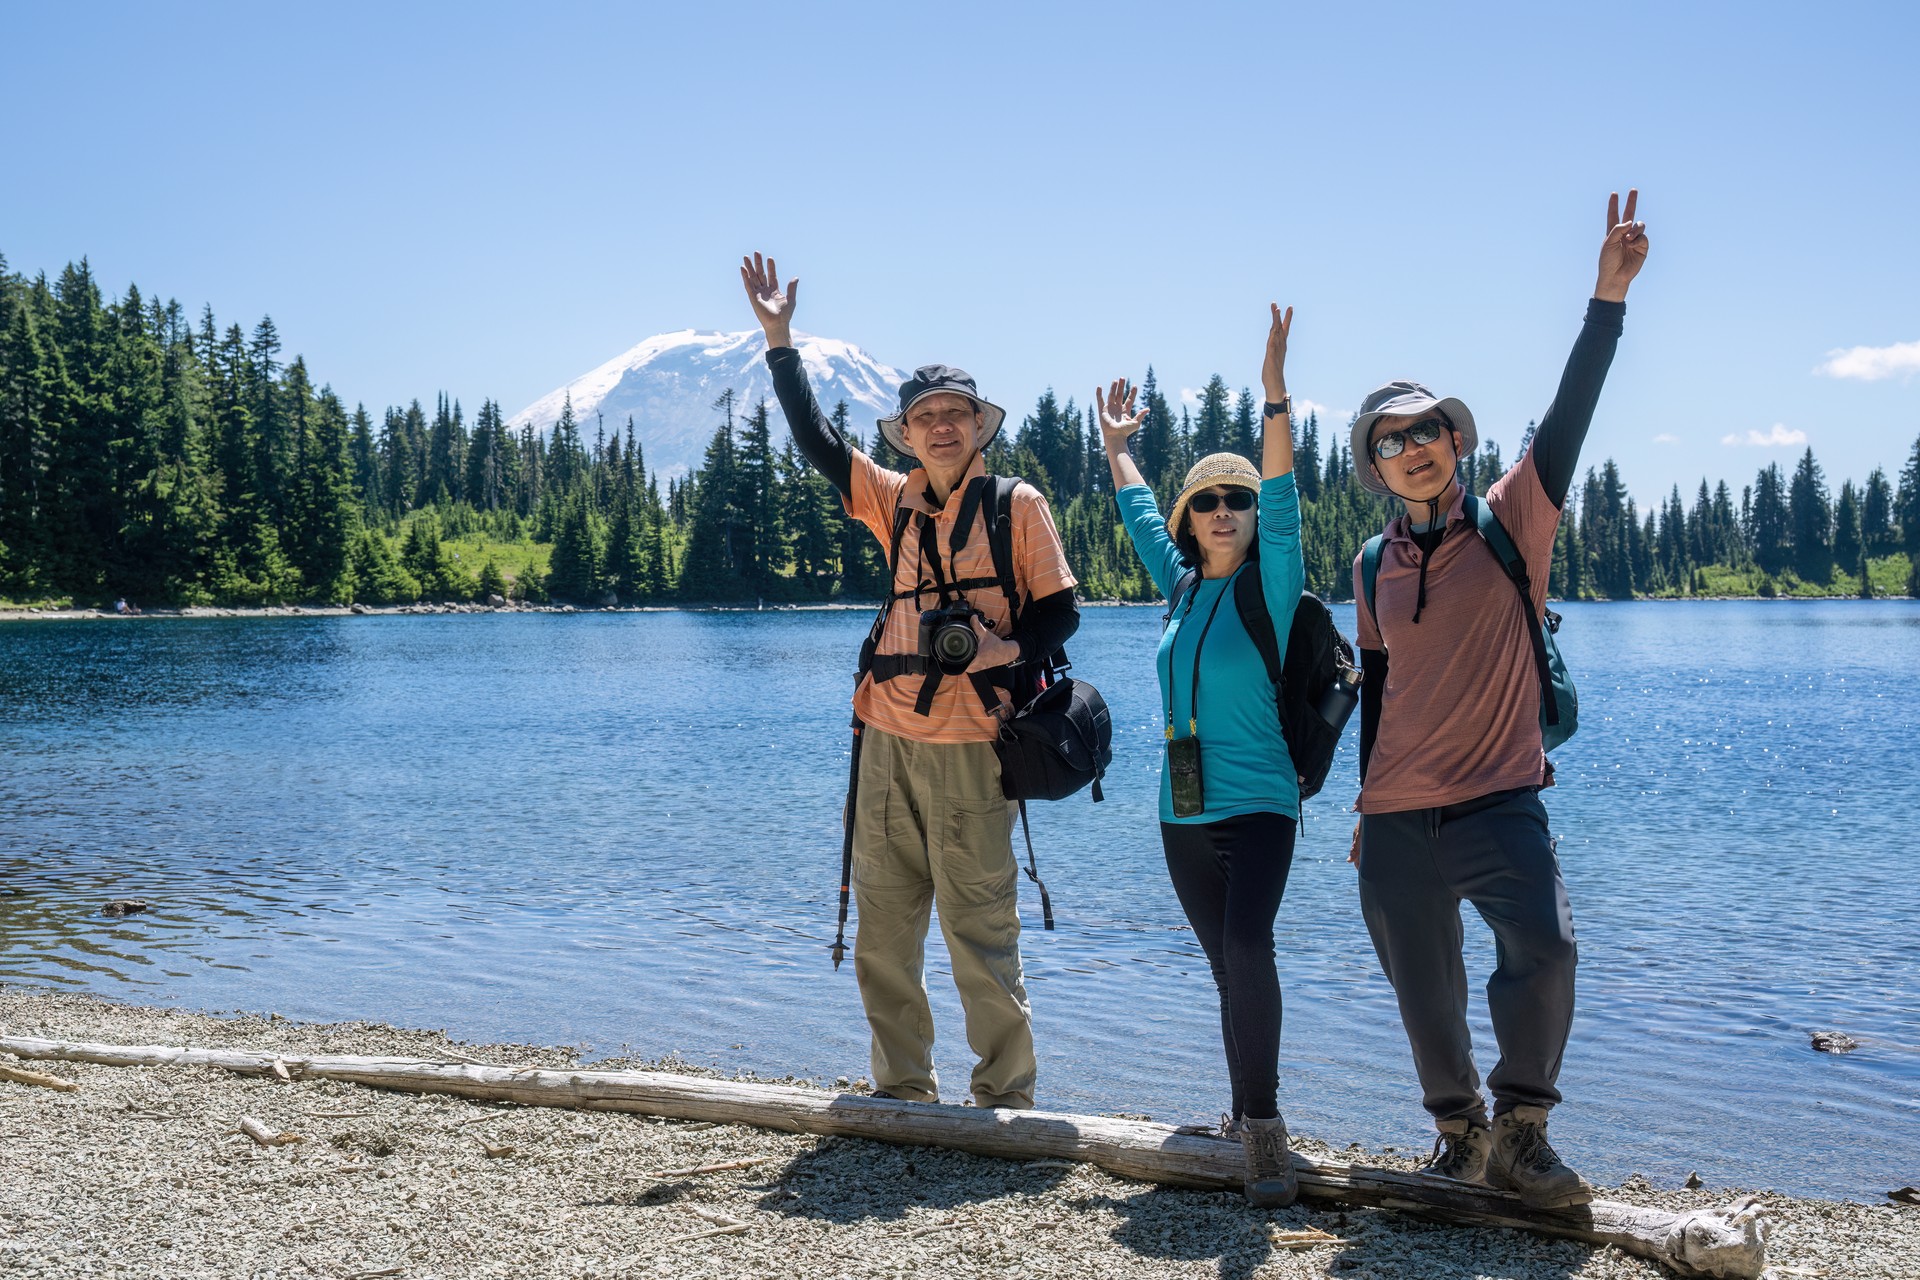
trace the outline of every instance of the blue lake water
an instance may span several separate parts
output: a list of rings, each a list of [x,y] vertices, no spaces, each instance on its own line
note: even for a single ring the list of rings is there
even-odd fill
[[[92,991],[128,1001],[442,1027],[463,1038],[566,1043],[823,1080],[866,1075],[866,1035],[851,966],[830,968],[851,660],[868,618],[860,611],[0,622],[0,981]],[[1581,1168],[1611,1183],[1630,1173],[1868,1199],[1920,1179],[1920,878],[1914,864],[1920,603],[1835,601],[1568,605],[1561,643],[1582,690],[1582,732],[1557,754],[1562,785],[1547,793],[1581,940],[1580,1007],[1554,1122],[1556,1145]],[[1030,885],[1021,901],[1045,1107],[1202,1122],[1225,1105],[1216,1007],[1205,964],[1167,883],[1154,815],[1160,752],[1152,671],[1158,608],[1088,609],[1071,652],[1115,708],[1117,753],[1104,805],[1080,797],[1035,809],[1034,835],[1060,926],[1043,933]],[[1277,936],[1286,1004],[1281,1103],[1294,1128],[1335,1142],[1424,1148],[1430,1140],[1393,1001],[1367,942],[1346,857],[1353,735],[1325,795],[1311,802]],[[944,1088],[958,1101],[971,1064],[936,929],[929,964]],[[1480,983],[1493,966],[1491,939],[1469,911],[1470,973]],[[1810,1032],[1847,1031],[1861,1048],[1842,1057],[1812,1051]],[[156,910],[118,920],[98,914],[115,897],[147,897]],[[1496,1052],[1477,988],[1474,1018],[1484,1072]]]

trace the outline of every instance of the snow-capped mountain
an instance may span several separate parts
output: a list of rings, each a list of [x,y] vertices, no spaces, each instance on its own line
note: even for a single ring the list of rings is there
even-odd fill
[[[623,430],[630,414],[649,469],[680,475],[701,464],[706,446],[723,416],[713,403],[729,387],[736,393],[736,414],[745,414],[763,397],[769,401],[774,441],[777,448],[788,435],[764,360],[765,340],[758,330],[730,333],[685,330],[653,337],[536,401],[510,419],[513,429],[529,424],[543,434],[556,422],[569,395],[583,438],[591,444],[601,419],[609,433]],[[793,337],[819,402],[829,412],[841,398],[849,402],[853,427],[864,440],[872,440],[877,419],[894,411],[903,374],[879,362],[851,343],[796,333]]]

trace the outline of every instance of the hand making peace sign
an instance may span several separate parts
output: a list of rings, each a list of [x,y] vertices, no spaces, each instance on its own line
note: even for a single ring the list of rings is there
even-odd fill
[[[1629,286],[1646,261],[1649,245],[1644,222],[1635,221],[1638,189],[1629,189],[1623,213],[1617,191],[1610,194],[1606,234],[1600,254],[1598,279],[1594,296],[1606,301],[1623,302]]]

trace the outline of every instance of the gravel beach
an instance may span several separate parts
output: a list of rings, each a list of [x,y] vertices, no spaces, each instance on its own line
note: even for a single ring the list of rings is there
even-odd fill
[[[1394,1213],[1299,1205],[1281,1212],[1252,1211],[1236,1196],[1129,1183],[1087,1166],[1002,1161],[945,1151],[602,1113],[540,1109],[388,1093],[327,1081],[284,1083],[195,1068],[121,1068],[0,1058],[77,1084],[73,1092],[0,1081],[0,1272],[21,1277],[674,1277],[984,1276],[1286,1278],[1323,1276],[1619,1280],[1663,1275],[1654,1265],[1621,1253],[1510,1232],[1429,1225]],[[213,1016],[0,986],[0,1026],[6,1033],[109,1042],[397,1055],[556,1066],[575,1061],[569,1049],[459,1044],[439,1034],[364,1023],[297,1024],[269,1015]],[[1777,1276],[1920,1277],[1920,1208],[1768,1197]],[[1659,1190],[1634,1177],[1608,1198],[1676,1209],[1726,1204],[1732,1189]],[[243,1115],[302,1140],[264,1148],[236,1131]],[[1292,1248],[1283,1234],[1312,1228],[1338,1241]],[[711,1075],[677,1063],[594,1062]],[[1311,1155],[1356,1155],[1296,1139]]]

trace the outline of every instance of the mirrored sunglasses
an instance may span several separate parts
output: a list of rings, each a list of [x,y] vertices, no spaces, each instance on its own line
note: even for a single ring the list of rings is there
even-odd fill
[[[1229,510],[1236,511],[1247,511],[1255,505],[1255,495],[1249,490],[1235,488],[1224,495],[1213,492],[1204,492],[1194,495],[1188,502],[1189,509],[1196,513],[1205,514],[1213,512],[1224,499]]]
[[[1410,441],[1415,444],[1424,445],[1434,443],[1449,426],[1444,419],[1436,418],[1419,421],[1404,430],[1397,430],[1384,435],[1373,443],[1373,451],[1378,458],[1384,460],[1397,456],[1404,451]]]

